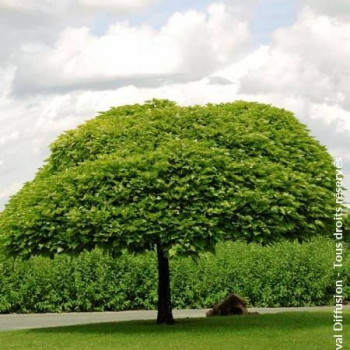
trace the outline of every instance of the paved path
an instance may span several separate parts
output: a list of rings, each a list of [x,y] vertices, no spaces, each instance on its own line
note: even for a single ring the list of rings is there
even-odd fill
[[[143,311],[100,312],[68,313],[24,314],[8,314],[0,315],[0,331],[8,330],[23,329],[42,328],[63,326],[85,324],[122,321],[135,320],[141,320],[156,319],[156,311]],[[254,312],[258,312],[262,314],[266,314],[282,312],[305,311],[332,311],[334,307],[293,307],[291,308],[252,308],[248,310]],[[204,317],[207,309],[201,309],[199,310],[174,310],[173,313],[175,318],[200,317]],[[350,306],[344,306],[344,309],[350,310]]]

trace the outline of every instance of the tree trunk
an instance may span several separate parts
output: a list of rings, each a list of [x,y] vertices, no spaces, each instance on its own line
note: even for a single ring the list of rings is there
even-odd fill
[[[172,311],[171,299],[170,282],[169,262],[162,248],[160,243],[157,243],[158,272],[158,305],[157,324],[173,324],[174,322]]]

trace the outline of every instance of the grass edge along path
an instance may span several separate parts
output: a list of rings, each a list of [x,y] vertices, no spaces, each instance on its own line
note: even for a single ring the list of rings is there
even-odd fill
[[[228,350],[325,350],[334,348],[334,343],[332,327],[332,312],[316,311],[318,312],[294,312],[259,315],[254,315],[243,317],[236,316],[212,318],[195,318],[181,319],[173,326],[164,326],[155,325],[154,321],[146,320],[95,324],[50,328],[0,332],[0,338],[1,350],[81,350],[110,350],[114,349],[123,350],[164,350],[192,350],[196,349],[211,350],[217,349]],[[344,313],[344,342],[350,337],[350,313],[347,309]]]

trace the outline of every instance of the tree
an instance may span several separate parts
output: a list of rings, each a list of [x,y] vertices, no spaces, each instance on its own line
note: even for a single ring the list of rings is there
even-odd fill
[[[173,323],[171,304],[169,258],[175,255],[198,256],[202,252],[209,251],[214,252],[216,243],[223,240],[240,240],[270,244],[282,239],[305,240],[316,234],[328,234],[333,221],[335,167],[327,151],[290,112],[263,104],[242,102],[203,106],[181,107],[167,100],[153,100],[141,105],[129,105],[110,109],[75,129],[64,133],[51,146],[51,155],[32,181],[25,184],[21,190],[11,198],[0,218],[3,246],[10,255],[26,258],[36,255],[74,254],[99,247],[114,255],[127,251],[135,253],[156,249],[158,260],[158,323]]]

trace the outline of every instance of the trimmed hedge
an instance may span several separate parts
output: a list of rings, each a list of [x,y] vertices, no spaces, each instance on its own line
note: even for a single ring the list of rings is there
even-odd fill
[[[280,243],[270,247],[264,247],[254,244],[248,245],[242,242],[219,244],[216,255],[205,255],[196,263],[188,258],[178,258],[171,261],[173,304],[175,308],[195,308],[210,307],[228,293],[234,292],[248,300],[251,306],[264,307],[318,305],[333,304],[334,284],[336,278],[333,267],[335,248],[335,242],[322,237],[302,245],[288,242]],[[17,312],[21,313],[30,312],[95,311],[138,309],[156,309],[157,293],[157,281],[156,261],[153,253],[136,256],[125,255],[114,260],[97,250],[91,253],[85,253],[76,258],[61,255],[53,260],[40,257],[33,258],[27,261],[0,261],[0,313]],[[350,260],[349,251],[344,251],[345,264],[342,274],[344,285],[348,285],[350,270]],[[344,287],[344,298],[350,298],[350,287]]]

